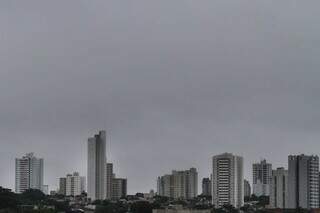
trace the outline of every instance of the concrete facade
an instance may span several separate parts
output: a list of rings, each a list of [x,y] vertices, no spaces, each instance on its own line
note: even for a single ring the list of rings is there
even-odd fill
[[[60,178],[59,181],[60,188],[59,189],[59,194],[61,194],[67,196],[76,196],[81,195],[82,192],[85,191],[85,177],[80,176],[78,172],[74,172],[73,174],[67,174],[67,176],[65,177]]]
[[[203,178],[202,181],[202,195],[207,196],[211,196],[212,190],[211,188],[212,184],[210,178]]]
[[[266,162],[266,160],[263,160],[259,163],[254,163],[252,167],[253,181],[253,194],[254,194],[259,197],[260,196],[269,196],[270,194],[270,189],[272,173],[272,164]]]
[[[107,184],[106,182],[107,187],[106,190],[107,191],[106,193],[107,199],[112,199],[112,179],[114,178],[113,169],[113,165],[112,163],[108,163],[106,164],[106,168],[107,172],[106,170],[107,175],[106,180]]]
[[[214,156],[212,160],[212,202],[215,207],[220,207],[225,204],[229,204],[235,206],[233,207],[240,208],[244,203],[244,193],[243,162],[243,158],[239,156],[236,156],[230,153],[225,153],[220,155]]]
[[[117,200],[121,198],[126,196],[127,194],[127,179],[121,178],[113,178],[112,181],[112,186],[111,199],[113,200]]]
[[[173,170],[171,175],[166,175],[159,177],[158,176],[157,185],[157,191],[160,196],[164,196],[169,197],[176,199],[180,198],[183,199],[191,199],[197,196],[198,194],[198,174],[196,169],[195,168],[191,168],[191,169],[183,171],[179,171]]]
[[[26,155],[21,158],[16,158],[15,163],[15,192],[18,193],[23,193],[25,190],[30,189],[37,189],[42,190],[43,188],[44,169],[43,160],[42,158],[36,158],[33,153],[27,153]]]
[[[272,177],[270,193],[270,207],[273,208],[288,208],[288,171],[283,168],[276,168],[278,169],[272,171]]]
[[[101,200],[106,199],[106,187],[107,189],[106,180],[106,132],[101,130],[98,134],[93,137],[88,139],[88,154],[87,177],[88,197],[92,200]]]
[[[319,160],[318,156],[294,155],[288,156],[288,208],[295,208],[299,207],[307,209],[315,208],[319,208]]]
[[[248,180],[244,180],[244,196],[246,197],[250,197],[251,195],[251,188],[250,184]]]

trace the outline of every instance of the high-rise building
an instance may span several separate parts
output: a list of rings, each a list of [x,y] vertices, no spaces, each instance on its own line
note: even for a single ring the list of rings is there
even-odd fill
[[[158,195],[162,196],[169,197],[173,198],[174,197],[173,188],[174,183],[172,175],[163,175],[165,176],[158,177],[157,186],[157,191]]]
[[[211,184],[212,186],[210,178],[203,178],[202,181],[202,195],[207,196],[211,196],[212,191],[211,188]]]
[[[244,192],[243,194],[244,189],[243,184],[244,184],[243,171],[243,158],[239,156],[236,156],[230,153],[225,153],[220,155],[214,156],[212,160],[212,202],[215,207],[220,207],[226,204],[229,204],[237,208],[239,208],[243,205],[244,201]]]
[[[288,208],[297,208],[299,207],[308,209],[315,208],[319,208],[319,160],[318,156],[294,155],[290,155],[288,158]]]
[[[251,195],[251,187],[249,181],[245,179],[244,182],[244,197],[250,197]]]
[[[76,196],[81,195],[82,192],[85,191],[85,177],[80,176],[78,172],[74,172],[73,174],[67,174],[67,176],[65,177],[60,178],[59,184],[60,186],[59,190],[59,194],[65,195],[68,196]]]
[[[121,178],[113,178],[112,183],[112,191],[111,195],[113,200],[117,200],[121,198],[126,196],[127,194],[127,179]]]
[[[113,164],[111,163],[107,163],[106,167],[107,173],[106,182],[107,182],[106,186],[107,184],[107,199],[112,199],[112,179],[114,178],[113,169]]]
[[[270,194],[270,188],[272,172],[272,164],[266,162],[266,160],[263,160],[259,163],[254,163],[252,168],[253,174],[253,194],[254,194],[259,197],[260,196],[269,196]]]
[[[60,178],[59,179],[59,189],[58,194],[65,195],[66,195],[66,177],[62,177]]]
[[[180,198],[185,199],[190,199],[196,197],[198,194],[198,174],[196,169],[194,168],[189,169],[191,170],[179,171],[173,170],[171,175],[165,175],[161,177],[158,177],[157,187],[158,189],[158,194],[161,196],[165,196],[170,197],[176,199]]]
[[[106,182],[107,187],[106,189],[107,195],[107,199],[112,200],[117,200],[121,198],[121,197],[125,197],[127,194],[127,179],[123,178],[116,178],[116,174],[113,173],[113,164],[111,163],[107,163],[106,166]]]
[[[273,208],[288,208],[288,171],[281,167],[282,168],[276,168],[278,169],[272,171],[272,178],[270,192],[270,207]]]
[[[88,139],[88,172],[87,177],[88,197],[92,200],[101,200],[106,199],[106,187],[107,189],[106,180],[106,132],[101,130],[98,134],[93,137]]]
[[[29,153],[27,154],[21,158],[16,158],[15,163],[15,189],[16,193],[21,193],[28,189],[37,189],[42,190],[43,188],[43,179],[44,175],[43,160],[42,158],[36,158],[33,153]]]

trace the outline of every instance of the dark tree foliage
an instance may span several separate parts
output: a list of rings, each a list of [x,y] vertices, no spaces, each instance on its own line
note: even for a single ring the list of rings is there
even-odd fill
[[[18,196],[14,193],[9,190],[10,189],[5,189],[1,187],[0,188],[0,209],[13,208],[15,209],[18,205],[19,203]]]
[[[176,200],[171,203],[174,205],[178,205],[187,206],[188,203],[184,200]]]
[[[234,206],[227,204],[225,205],[223,205],[223,209],[228,213],[238,213],[239,212]]]
[[[249,199],[249,201],[258,201],[259,198],[257,198],[259,197],[254,194],[253,193]]]
[[[23,204],[28,204],[32,205],[34,204],[38,204],[42,201],[46,199],[46,195],[41,191],[37,189],[28,189],[20,195],[20,198]]]
[[[153,208],[158,209],[162,207],[163,206],[167,206],[169,203],[170,199],[168,197],[162,196],[156,196],[154,197]]]
[[[251,201],[251,197],[249,196],[245,196],[244,198],[244,202],[248,202]]]
[[[145,201],[138,201],[140,202],[136,202],[131,205],[131,212],[134,213],[152,213],[152,208],[153,208],[151,204],[149,202]]]
[[[47,199],[47,200],[43,202],[45,204],[49,206],[54,206],[56,210],[56,211],[61,212],[65,212],[70,210],[69,203],[68,201],[59,201],[52,199]]]
[[[260,196],[258,199],[258,205],[264,207],[269,204],[269,196]]]
[[[103,205],[103,201],[101,200],[95,200],[91,203],[94,205]]]
[[[128,209],[128,205],[124,203],[120,202],[115,203],[111,202],[108,200],[103,200],[105,201],[101,201],[99,205],[96,206],[95,213],[126,213]]]
[[[47,197],[44,193],[39,190],[34,189],[30,189],[21,194],[16,194],[7,189],[0,187],[0,209],[0,213],[9,212],[15,213],[16,212],[21,212],[23,207],[23,212],[26,213],[32,212],[33,213],[51,213],[57,211],[64,212],[69,210],[69,203],[66,201],[57,201],[54,199]],[[48,206],[54,206],[55,210],[50,209],[46,209],[34,210],[31,205]],[[32,207],[25,207],[29,205]]]

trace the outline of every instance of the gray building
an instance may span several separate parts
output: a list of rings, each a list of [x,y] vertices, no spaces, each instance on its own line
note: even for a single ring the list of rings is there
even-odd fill
[[[269,196],[270,194],[270,188],[272,172],[272,164],[266,162],[266,160],[263,160],[259,163],[254,163],[252,168],[253,174],[253,194],[255,194],[257,196]]]
[[[191,169],[183,171],[179,171],[173,170],[171,175],[166,175],[159,177],[157,182],[158,194],[161,196],[165,196],[170,197],[176,199],[180,198],[183,199],[191,199],[197,196],[198,194],[198,174],[196,169],[195,168],[191,168]]]
[[[299,207],[308,209],[313,208],[319,208],[319,160],[318,156],[294,155],[290,155],[288,158],[288,208],[295,208]]]
[[[107,163],[106,166],[107,175],[106,176],[107,187],[106,189],[107,195],[107,199],[112,200],[117,200],[123,197],[127,196],[127,179],[123,178],[116,178],[116,176],[113,172],[113,164],[111,163]]]
[[[111,191],[112,200],[117,200],[121,198],[126,196],[127,194],[127,179],[121,178],[113,178],[112,181],[112,193]]]
[[[106,168],[107,175],[106,179],[107,185],[106,183],[107,187],[107,194],[106,192],[107,199],[112,199],[112,179],[114,178],[113,169],[113,164],[111,163],[107,163]]]
[[[244,197],[250,197],[251,195],[251,187],[249,181],[245,179],[244,182]]]
[[[270,193],[270,207],[273,208],[288,208],[288,171],[281,167],[282,168],[276,168],[278,169],[272,171],[272,177]]]
[[[212,191],[211,186],[212,184],[210,178],[203,178],[202,181],[202,195],[207,196],[211,196]]]
[[[25,190],[30,189],[36,189],[43,190],[43,179],[44,175],[43,160],[42,158],[36,158],[33,153],[29,153],[27,154],[21,158],[16,158],[15,163],[15,192],[18,193],[23,193]]]
[[[239,156],[236,156],[230,153],[225,153],[220,155],[214,156],[212,160],[212,200],[214,207],[220,207],[225,204],[229,204],[235,206],[233,207],[239,208],[243,205],[244,201],[244,188],[243,183],[244,185],[243,170],[243,158]]]
[[[106,132],[101,130],[98,134],[93,137],[88,139],[88,156],[87,175],[87,179],[88,197],[92,200],[97,200],[97,199],[101,200],[106,199],[106,187],[107,189],[106,180]]]
[[[171,175],[163,175],[165,176],[158,177],[157,184],[157,191],[158,195],[162,196],[169,197],[173,198],[174,196],[173,190],[174,192],[173,184],[174,186],[173,176]]]
[[[61,194],[67,196],[76,196],[81,195],[81,193],[85,191],[85,177],[81,176],[80,176],[78,172],[74,172],[73,174],[67,174],[66,177],[61,177],[59,180],[59,194]]]
[[[59,189],[58,194],[65,195],[66,195],[66,177],[62,177],[60,178],[59,179]]]

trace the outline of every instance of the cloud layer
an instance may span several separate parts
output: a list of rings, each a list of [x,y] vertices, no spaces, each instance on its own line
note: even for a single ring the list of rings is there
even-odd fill
[[[251,179],[251,163],[265,157],[276,166],[286,166],[288,153],[319,154],[320,124],[319,73],[320,35],[318,10],[320,1],[209,1],[172,1],[168,0],[108,1],[22,1],[8,0],[0,2],[0,101],[0,171],[0,184],[14,189],[14,158],[34,150],[37,156],[45,158],[45,180],[53,190],[57,187],[59,177],[76,170],[86,175],[86,140],[100,129],[106,129],[109,134],[108,159],[114,163],[117,174],[128,178],[129,193],[156,189],[156,177],[175,169],[199,168],[199,179],[210,174],[210,156],[224,152],[233,152],[245,157],[246,178]]]

